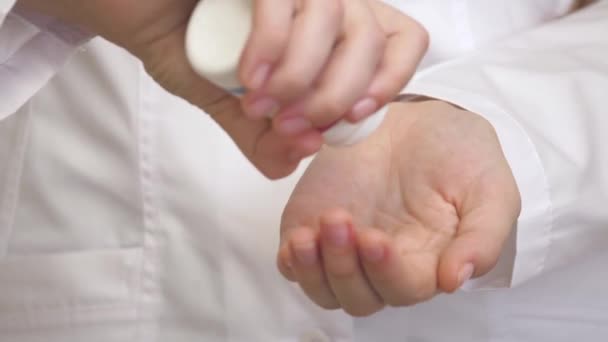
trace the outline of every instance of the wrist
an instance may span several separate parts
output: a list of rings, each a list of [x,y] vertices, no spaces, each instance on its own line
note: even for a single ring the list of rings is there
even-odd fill
[[[193,0],[174,2],[167,1],[167,5],[160,5],[156,8],[151,8],[148,2],[113,1],[99,0],[77,1],[73,0],[18,0],[17,7],[32,12],[58,19],[66,24],[101,37],[132,52],[137,51],[140,47],[159,40],[186,25],[193,7],[197,2]]]
[[[35,26],[39,31],[52,36],[57,39],[70,46],[75,47],[80,45],[92,38],[94,34],[87,30],[79,26],[67,22],[55,14],[35,6],[31,4],[34,2],[24,1],[19,1],[12,11],[17,16],[31,25]]]

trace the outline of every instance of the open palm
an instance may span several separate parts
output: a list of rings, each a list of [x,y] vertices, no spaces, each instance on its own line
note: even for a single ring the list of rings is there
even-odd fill
[[[512,175],[491,125],[477,115],[434,100],[413,104],[394,104],[381,130],[368,140],[347,150],[325,149],[317,156],[297,186],[284,212],[281,230],[282,240],[278,261],[280,269],[287,278],[298,282],[311,299],[325,308],[341,308],[354,315],[371,314],[386,305],[400,306],[414,304],[433,297],[438,291],[454,292],[468,277],[485,274],[495,264],[501,249],[519,214],[519,194]]]

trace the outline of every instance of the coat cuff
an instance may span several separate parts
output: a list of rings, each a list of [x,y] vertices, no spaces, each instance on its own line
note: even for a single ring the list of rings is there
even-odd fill
[[[65,24],[55,19],[48,17],[22,11],[14,11],[7,14],[0,29],[0,120],[14,113],[22,106],[50,80],[76,50],[81,45],[88,41],[93,36],[82,30]]]
[[[14,5],[16,1],[17,0],[0,0],[0,27],[1,27],[3,23],[6,16],[7,16],[11,9]]]
[[[540,274],[544,269],[551,239],[552,224],[551,205],[547,177],[536,148],[523,127],[505,110],[488,99],[500,94],[479,94],[462,87],[453,86],[446,80],[453,80],[447,70],[436,71],[432,68],[427,72],[423,72],[412,81],[405,90],[406,94],[420,95],[445,101],[482,116],[494,127],[503,151],[512,171],[521,195],[522,211],[515,227],[503,250],[496,266],[487,274],[463,284],[463,290],[486,290],[516,286]]]

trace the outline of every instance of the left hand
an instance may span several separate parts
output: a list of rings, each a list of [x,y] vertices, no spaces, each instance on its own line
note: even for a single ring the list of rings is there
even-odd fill
[[[323,148],[297,186],[284,212],[281,228],[281,244],[278,256],[279,269],[287,279],[298,282],[306,294],[320,306],[330,309],[341,308],[351,315],[370,315],[387,305],[396,306],[411,305],[431,298],[441,291],[452,292],[459,288],[467,279],[485,274],[495,265],[503,245],[518,217],[520,209],[520,194],[492,126],[480,116],[439,101],[427,101],[422,103],[394,104],[382,127],[366,141],[347,149]]]

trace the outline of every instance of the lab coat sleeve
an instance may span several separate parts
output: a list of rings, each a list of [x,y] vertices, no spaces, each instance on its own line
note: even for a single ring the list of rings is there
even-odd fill
[[[533,30],[520,34],[483,51],[421,71],[405,90],[409,93],[422,95],[450,102],[486,118],[496,130],[503,150],[513,172],[522,197],[522,211],[516,227],[495,268],[488,274],[465,284],[465,290],[491,289],[516,286],[548,272],[575,265],[580,260],[608,247],[608,134],[608,19],[608,0],[603,0],[577,12]]]
[[[0,0],[0,26],[1,26],[5,18],[10,10],[13,6],[16,0]]]
[[[22,106],[40,89],[46,84],[76,49],[80,45],[89,39],[91,35],[79,29],[65,24],[56,19],[20,10],[14,9],[15,0],[0,0],[0,121],[15,112]]]

